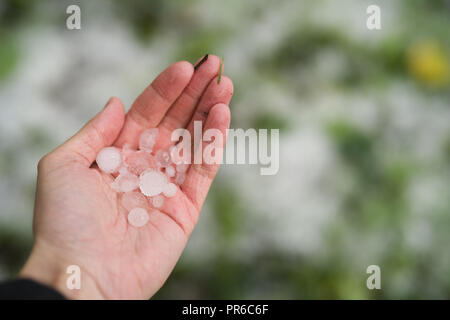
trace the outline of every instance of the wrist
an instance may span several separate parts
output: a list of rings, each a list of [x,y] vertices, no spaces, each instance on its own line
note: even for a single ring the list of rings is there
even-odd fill
[[[106,298],[102,294],[93,278],[79,265],[79,288],[74,288],[70,284],[71,277],[76,276],[67,267],[74,265],[73,260],[71,264],[68,259],[42,244],[35,245],[29,258],[22,269],[19,274],[19,278],[27,278],[48,286],[56,290],[69,299],[102,299]]]

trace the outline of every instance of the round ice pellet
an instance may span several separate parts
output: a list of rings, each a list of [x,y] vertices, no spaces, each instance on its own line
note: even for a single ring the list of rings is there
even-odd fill
[[[168,178],[162,173],[153,169],[149,169],[140,175],[140,189],[143,194],[147,196],[155,196],[163,192],[165,186],[168,182]]]
[[[124,163],[127,167],[130,172],[134,174],[139,175],[149,168],[156,167],[156,161],[152,155],[144,151],[133,151],[128,154],[125,158]]]
[[[164,196],[160,195],[158,195],[151,198],[152,207],[153,206],[155,208],[161,208],[163,206],[164,202]]]
[[[157,139],[159,132],[158,128],[153,128],[146,130],[140,135],[139,144],[139,149],[149,153],[153,152],[153,148]]]
[[[145,225],[148,222],[149,218],[148,212],[144,209],[138,207],[131,210],[128,215],[128,221],[132,226],[137,227],[141,227]]]
[[[119,192],[129,192],[134,190],[138,188],[139,186],[139,179],[137,176],[125,171],[119,175],[114,181],[111,185],[111,187],[115,190]]]
[[[184,182],[186,177],[186,173],[180,172],[179,171],[176,175],[174,180],[175,184],[180,185],[182,185]]]
[[[176,192],[177,192],[178,188],[174,183],[168,183],[165,187],[163,191],[164,195],[167,197],[171,197],[175,196]]]
[[[122,152],[123,158],[126,158],[130,153],[134,151],[131,145],[132,144],[126,143],[122,146]]]
[[[121,202],[123,207],[128,210],[132,210],[134,208],[138,207],[143,208],[147,208],[148,204],[148,200],[147,199],[143,194],[139,192],[134,191],[132,192],[127,192],[122,195]]]
[[[122,161],[122,157],[121,153],[119,149],[114,147],[106,147],[101,150],[97,155],[96,161],[98,166],[100,170],[106,173],[112,173],[117,172],[117,171],[121,165]]]
[[[176,173],[175,168],[172,166],[167,166],[169,167],[165,168],[165,172],[168,177],[174,177]]]
[[[181,173],[185,173],[188,170],[189,164],[181,163],[182,164],[177,164],[176,167],[176,171]]]
[[[171,164],[171,160],[170,156],[168,152],[160,149],[155,153],[155,157],[157,162],[159,166],[164,167],[166,167],[170,165]]]

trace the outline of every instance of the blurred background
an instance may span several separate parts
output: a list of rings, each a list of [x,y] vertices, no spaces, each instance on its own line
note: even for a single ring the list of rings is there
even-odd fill
[[[119,96],[127,107],[158,73],[173,61],[181,59],[193,62],[208,52],[225,58],[224,72],[234,80],[235,92],[231,105],[233,128],[280,128],[280,170],[276,176],[260,176],[258,166],[225,165],[213,186],[199,222],[179,263],[163,288],[154,298],[258,299],[425,299],[450,297],[450,29],[450,0],[402,0],[395,1],[331,0],[310,1],[280,0],[175,1],[101,0],[92,1],[22,0],[0,0],[0,280],[14,277],[27,257],[32,243],[31,231],[37,160],[70,136],[103,107],[110,96]],[[366,26],[368,4],[380,5],[382,30],[368,31]],[[66,9],[71,3],[81,6],[81,30],[67,30]],[[368,290],[366,268],[373,263],[381,268],[381,290]]]

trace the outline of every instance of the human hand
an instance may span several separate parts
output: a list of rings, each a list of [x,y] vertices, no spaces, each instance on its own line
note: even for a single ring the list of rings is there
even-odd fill
[[[220,165],[196,164],[190,165],[186,178],[174,197],[166,199],[162,208],[151,212],[148,223],[143,228],[134,228],[128,224],[126,214],[121,209],[117,192],[110,188],[113,177],[100,171],[94,162],[98,153],[102,148],[112,145],[120,147],[127,143],[136,149],[140,133],[148,128],[159,127],[159,136],[155,150],[171,146],[170,136],[173,130],[184,127],[193,132],[193,121],[203,121],[203,130],[217,127],[224,135],[230,120],[229,104],[233,90],[232,81],[225,76],[217,83],[220,61],[218,57],[209,54],[208,58],[196,71],[189,62],[177,62],[168,67],[143,92],[135,101],[126,115],[120,99],[111,98],[103,110],[70,139],[50,153],[43,157],[39,163],[34,218],[35,241],[32,252],[20,275],[54,287],[69,298],[94,299],[148,299],[162,286],[176,264],[197,221],[210,186]],[[66,268],[70,265],[78,265],[81,270],[81,289],[69,290],[66,286]]]

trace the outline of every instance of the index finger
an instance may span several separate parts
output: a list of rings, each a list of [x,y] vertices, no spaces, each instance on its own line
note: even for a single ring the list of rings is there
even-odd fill
[[[137,147],[140,133],[146,129],[159,126],[158,125],[163,118],[167,111],[183,91],[191,79],[194,69],[191,63],[185,61],[181,61],[172,64],[159,75],[137,98],[128,112],[125,121],[123,128],[114,145],[121,146],[126,143],[135,148]]]

